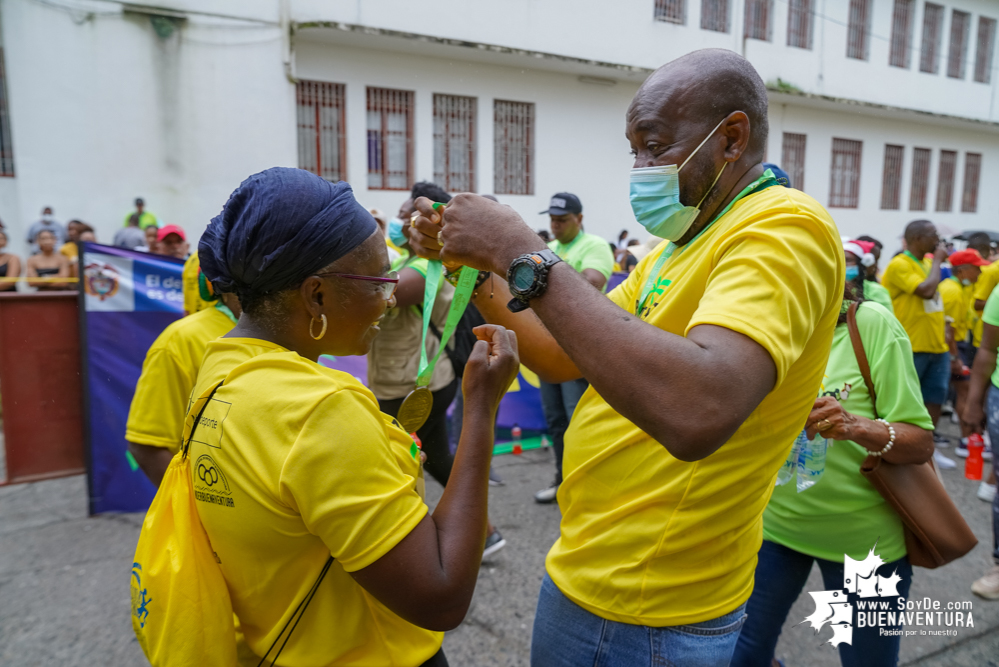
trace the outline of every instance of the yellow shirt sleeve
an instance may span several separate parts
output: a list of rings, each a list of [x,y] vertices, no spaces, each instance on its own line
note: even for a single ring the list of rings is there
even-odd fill
[[[906,259],[902,261],[897,261],[889,263],[882,280],[884,286],[888,289],[893,300],[902,294],[914,294],[919,285],[926,280],[926,275],[919,270],[915,263]]]
[[[144,363],[130,408],[126,428],[126,440],[138,444],[168,448],[173,454],[178,451],[182,436],[182,431],[191,391],[195,382],[197,370],[180,361],[165,347],[151,348]]]
[[[416,489],[416,478],[404,472],[397,461],[395,449],[403,446],[398,439],[392,439],[373,399],[356,390],[345,389],[332,394],[318,404],[304,425],[284,464],[280,480],[282,499],[299,512],[307,528],[321,539],[346,572],[357,571],[375,562],[391,550],[420,523],[428,510]]]
[[[777,372],[776,387],[782,383],[788,371],[802,353],[821,319],[826,316],[833,290],[842,290],[844,269],[842,251],[836,252],[832,235],[816,235],[814,220],[805,214],[789,214],[764,218],[732,235],[731,241],[720,247],[713,259],[715,268],[711,273],[702,298],[684,333],[699,325],[709,324],[724,327],[747,336],[766,349],[774,361]],[[783,252],[773,252],[774,244],[779,244]]]
[[[973,296],[974,300],[979,300],[986,301],[999,281],[999,263],[994,263],[983,269],[975,285]]]
[[[958,330],[963,327],[966,311],[965,305],[960,287],[956,285],[948,279],[941,282],[938,288],[943,302],[945,318],[950,321],[952,327]]]

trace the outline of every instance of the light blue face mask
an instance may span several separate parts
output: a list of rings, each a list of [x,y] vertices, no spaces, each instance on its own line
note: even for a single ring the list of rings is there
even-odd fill
[[[630,178],[630,201],[636,220],[652,235],[675,242],[684,236],[700,212],[700,206],[713,189],[727,165],[727,161],[718,173],[708,190],[696,206],[684,206],[680,201],[679,181],[678,174],[686,164],[713,135],[725,120],[723,118],[686,159],[681,165],[657,166],[631,169]]]
[[[846,281],[852,281],[856,280],[859,275],[859,267],[855,265],[847,266],[845,272]]]
[[[961,281],[964,286],[970,286],[975,283],[968,279],[962,279],[962,281]]]
[[[399,218],[395,217],[390,219],[387,226],[388,237],[395,245],[400,247],[409,242],[403,231],[404,223]]]

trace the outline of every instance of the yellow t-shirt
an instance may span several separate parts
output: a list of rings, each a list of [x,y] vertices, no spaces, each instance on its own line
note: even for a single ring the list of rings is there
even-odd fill
[[[892,299],[895,315],[908,333],[914,353],[940,353],[948,351],[945,336],[943,303],[938,291],[934,299],[925,299],[915,294],[914,290],[926,280],[932,264],[930,260],[917,261],[904,252],[896,256],[888,263],[882,278],[882,284],[888,289]]]
[[[211,341],[229,332],[236,324],[226,315],[214,307],[182,318],[169,325],[157,338],[147,353],[130,408],[126,428],[126,440],[139,444],[168,448],[171,452],[176,453],[181,441],[184,418],[207,344]]]
[[[190,254],[183,267],[182,274],[182,286],[184,298],[184,309],[189,315],[211,307],[214,305],[214,301],[207,301],[201,298],[198,279],[200,264],[196,251]]]
[[[999,282],[999,262],[994,262],[982,268],[981,274],[974,286],[973,297],[973,301],[979,300],[987,301],[993,290]],[[980,346],[982,334],[982,310],[974,310],[974,321],[972,329],[973,333],[973,344],[976,348]],[[974,302],[971,307],[974,308]]]
[[[189,453],[198,512],[217,556],[248,646],[262,656],[312,586],[331,553],[336,559],[280,658],[286,667],[325,665],[388,665],[417,667],[439,650],[444,634],[421,629],[396,615],[371,595],[348,574],[372,564],[394,548],[429,512],[418,490],[422,477],[418,452],[411,438],[380,410],[373,394],[349,374],[326,368],[277,345],[256,339],[223,337],[209,344],[193,395],[204,396],[220,381],[225,380],[203,413]],[[412,576],[420,577],[420,564],[412,563]]]
[[[762,540],[762,517],[780,469],[815,400],[824,373],[843,296],[844,260],[838,229],[822,206],[800,191],[774,186],[743,198],[687,247],[677,249],[665,264],[658,282],[664,292],[641,319],[673,335],[684,336],[696,325],[719,325],[750,337],[770,353],[777,369],[776,385],[727,443],[700,462],[683,462],[614,409],[591,386],[581,398],[565,435],[564,480],[557,494],[563,513],[560,535],[546,559],[547,571],[561,591],[576,603],[602,618],[631,624],[665,626],[702,622],[730,613],[750,597],[757,557]],[[642,260],[626,281],[608,295],[610,299],[632,314],[647,278],[666,246],[662,245]]]
[[[971,322],[970,316],[973,312],[973,286],[965,286],[952,276],[940,282],[938,289],[943,300],[945,320],[949,321],[953,330],[955,341],[960,342],[966,340]]]
[[[78,255],[79,249],[76,243],[71,241],[66,241],[60,248],[59,252],[66,257],[72,262],[78,261]]]

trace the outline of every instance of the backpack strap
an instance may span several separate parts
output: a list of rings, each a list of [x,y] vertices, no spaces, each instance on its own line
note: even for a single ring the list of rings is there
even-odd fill
[[[320,585],[327,573],[334,559],[331,554],[325,563],[316,581],[300,602],[268,650],[261,659],[256,667],[262,667],[267,659],[268,656],[275,647],[280,639],[284,636],[284,640],[275,654],[270,666],[273,667],[316,593]],[[287,628],[291,623],[291,629]],[[287,635],[284,634],[287,629]]]
[[[878,416],[876,403],[877,399],[875,387],[873,382],[868,358],[865,351],[856,318],[856,314],[859,304],[855,302],[849,306],[847,314],[847,324],[853,348],[860,371],[871,398],[876,420]]]
[[[187,439],[182,446],[183,449],[182,458],[186,458],[188,454],[194,434],[199,424],[205,410],[207,406],[211,401],[214,395],[224,382],[224,380],[218,383],[211,391],[206,398],[195,419]]]

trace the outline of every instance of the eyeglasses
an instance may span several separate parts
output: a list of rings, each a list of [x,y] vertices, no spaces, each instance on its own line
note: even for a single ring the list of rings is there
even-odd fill
[[[395,271],[391,271],[384,277],[378,277],[357,275],[338,273],[320,273],[315,275],[322,277],[331,276],[357,280],[382,283],[380,287],[386,300],[391,299],[398,285],[399,279],[399,274]]]

